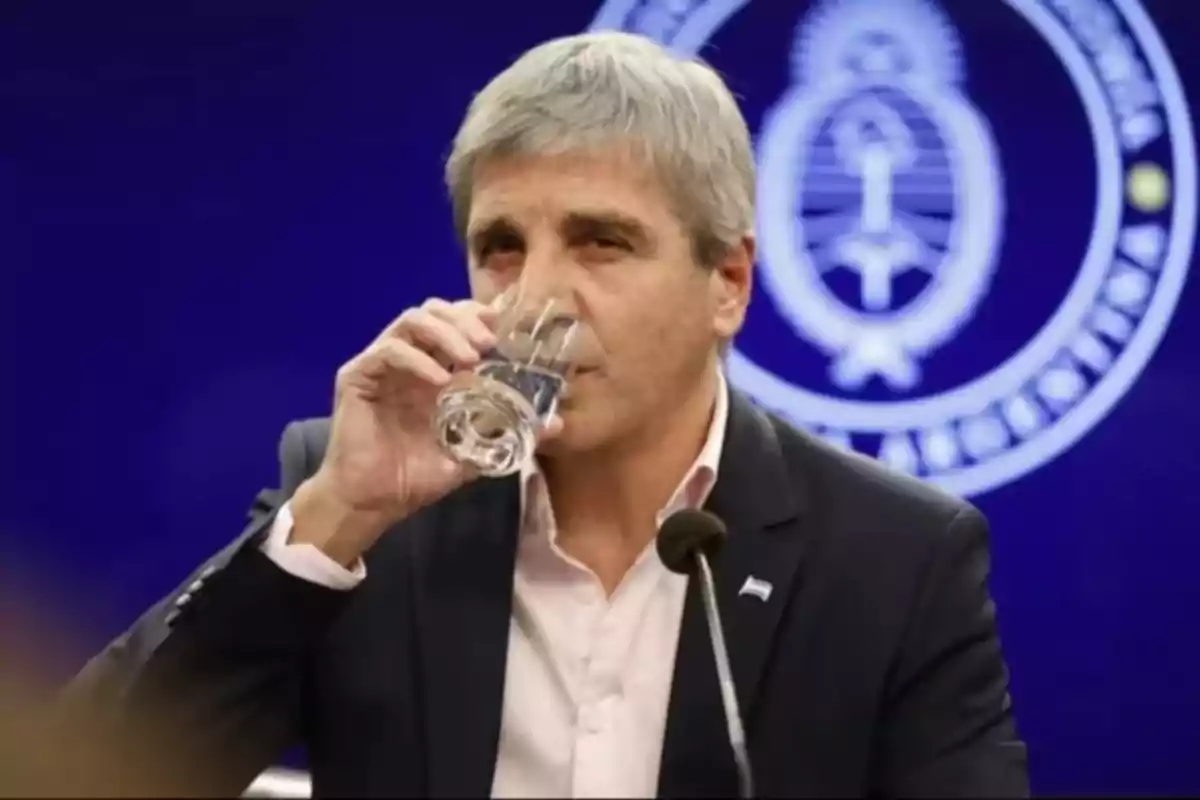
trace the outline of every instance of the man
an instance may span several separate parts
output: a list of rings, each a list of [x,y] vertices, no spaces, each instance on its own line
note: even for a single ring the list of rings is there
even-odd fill
[[[338,373],[332,419],[293,423],[282,436],[282,490],[259,495],[247,531],[90,664],[73,687],[81,695],[166,717],[214,759],[214,791],[237,792],[292,744],[306,746],[316,794],[332,796],[731,796],[738,788],[698,587],[662,567],[653,546],[658,525],[677,508],[704,506],[725,520],[730,532],[717,567],[720,598],[758,791],[765,796],[1019,796],[1028,793],[1024,747],[1016,737],[987,580],[986,522],[973,508],[864,459],[828,447],[729,392],[720,371],[721,354],[744,320],[752,279],[753,164],[746,124],[719,76],[640,37],[606,32],[557,39],[530,50],[473,99],[445,170],[457,224],[467,248],[473,301],[430,301],[405,312]],[[570,296],[597,339],[540,444],[538,460],[513,479],[477,480],[443,454],[429,432],[432,404],[453,370],[470,368],[494,341],[488,301],[519,278],[523,287]],[[738,592],[751,575],[772,588],[760,596]]]

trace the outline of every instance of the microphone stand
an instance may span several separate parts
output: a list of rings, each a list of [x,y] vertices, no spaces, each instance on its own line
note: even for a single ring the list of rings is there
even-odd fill
[[[729,739],[732,748],[739,779],[739,797],[743,800],[750,800],[753,796],[753,784],[744,728],[740,713],[723,629],[717,606],[715,582],[707,557],[700,548],[694,551],[702,581],[701,592],[710,633]]]

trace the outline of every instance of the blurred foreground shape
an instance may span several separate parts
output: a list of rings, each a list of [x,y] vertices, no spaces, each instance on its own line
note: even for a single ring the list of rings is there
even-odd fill
[[[68,702],[62,684],[72,671],[68,629],[56,624],[44,601],[46,592],[33,590],[27,574],[15,576],[9,570],[0,570],[0,607],[0,797],[158,797],[202,795],[204,764],[188,764],[177,754],[189,752],[178,737],[156,729],[152,719],[129,720],[111,707],[103,708],[88,703]]]
[[[152,713],[135,721],[122,715],[123,708],[109,704],[92,705],[88,686],[74,684],[64,693],[64,687],[79,667],[80,654],[67,627],[57,623],[46,601],[50,584],[37,584],[26,570],[14,570],[11,565],[0,566],[0,798],[200,797],[212,795],[203,779],[215,772],[218,765],[196,756],[195,742],[187,742],[185,733],[157,725]],[[311,797],[311,782],[307,773],[275,767],[256,778],[243,797],[302,799]],[[181,756],[192,752],[192,761]]]

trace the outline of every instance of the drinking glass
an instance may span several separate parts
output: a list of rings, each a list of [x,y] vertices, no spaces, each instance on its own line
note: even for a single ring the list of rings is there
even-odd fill
[[[566,383],[575,369],[578,344],[585,326],[561,298],[552,297],[526,302],[514,291],[511,300],[502,295],[497,330],[498,342],[472,370],[456,374],[438,397],[433,421],[435,434],[443,449],[457,461],[474,467],[483,476],[500,477],[516,473],[533,455],[539,430],[554,414]]]

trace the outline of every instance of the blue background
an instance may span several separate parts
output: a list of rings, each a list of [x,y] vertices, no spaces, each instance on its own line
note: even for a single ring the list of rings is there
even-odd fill
[[[332,373],[399,311],[429,295],[461,295],[466,284],[440,181],[442,160],[470,94],[524,49],[542,39],[587,28],[598,5],[583,0],[401,3],[269,2],[10,2],[0,4],[0,282],[1,397],[0,574],[34,583],[72,627],[77,656],[98,647],[238,531],[253,493],[276,480],[276,439],[288,419],[328,413]],[[1200,290],[1193,275],[1162,345],[1132,390],[1089,435],[1046,467],[975,499],[993,521],[996,594],[1020,726],[1030,746],[1037,793],[1200,792],[1200,585],[1194,570],[1200,555],[1200,465],[1191,449],[1200,439]],[[970,60],[970,94],[990,118],[1005,161],[1011,234],[987,308],[1017,343],[1043,320],[1076,270],[1087,230],[1095,183],[1085,121],[1070,85],[1032,30],[1000,0],[946,0]],[[706,53],[743,97],[752,127],[786,86],[790,33],[806,2],[755,0]],[[1200,3],[1147,0],[1192,98],[1200,98]],[[765,362],[794,364],[799,345],[759,296],[745,344]],[[962,379],[1004,357],[985,341],[951,350],[942,375]]]

